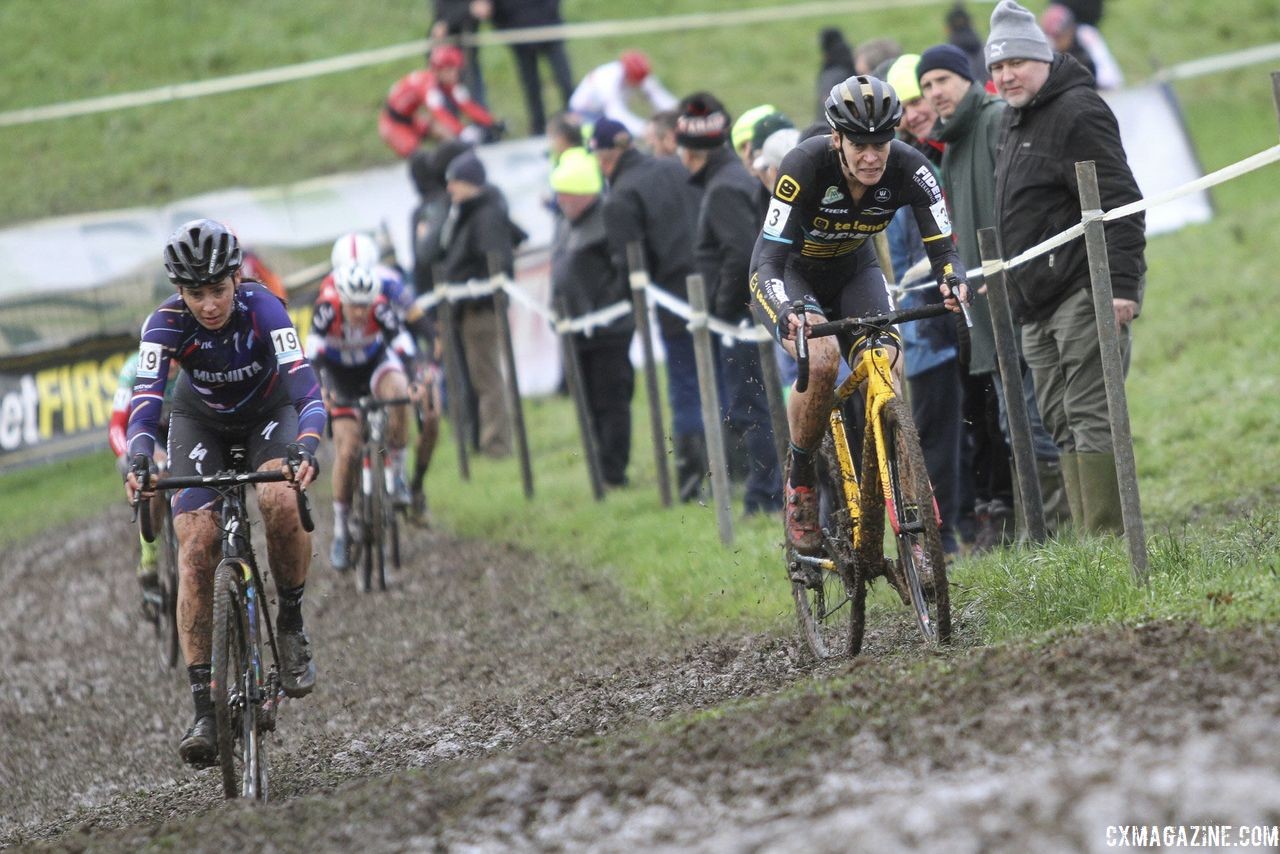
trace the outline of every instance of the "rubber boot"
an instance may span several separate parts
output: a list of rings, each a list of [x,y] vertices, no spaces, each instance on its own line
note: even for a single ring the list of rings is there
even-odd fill
[[[1057,460],[1037,460],[1036,466],[1041,488],[1042,500],[1047,533],[1052,538],[1071,524],[1072,520],[1067,490],[1065,484],[1061,458]]]
[[[1036,458],[1036,471],[1040,487],[1043,513],[1047,537],[1052,537],[1069,524],[1071,520],[1060,460],[1044,460]],[[1019,545],[1025,545],[1030,541],[1024,513],[1025,507],[1021,499],[1021,487],[1020,478],[1014,477],[1013,481],[1016,541]],[[1011,460],[1011,469],[1017,470]]]
[[[1073,452],[1060,452],[1059,464],[1066,500],[1068,504],[1071,521],[1076,530],[1083,530],[1084,518],[1080,481],[1078,459],[1079,455]]]
[[[1077,460],[1084,521],[1083,529],[1092,534],[1123,534],[1123,521],[1115,461],[1113,454],[1093,453],[1080,453]]]
[[[704,435],[700,433],[675,436],[674,441],[676,478],[679,500],[683,503],[698,501],[705,497],[704,485],[709,468]]]

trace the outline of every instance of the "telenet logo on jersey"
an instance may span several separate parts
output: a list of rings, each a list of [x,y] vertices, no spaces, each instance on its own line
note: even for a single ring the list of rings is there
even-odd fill
[[[785,202],[794,202],[798,195],[801,189],[800,185],[792,178],[788,175],[782,175],[779,178],[774,191],[776,197]]]

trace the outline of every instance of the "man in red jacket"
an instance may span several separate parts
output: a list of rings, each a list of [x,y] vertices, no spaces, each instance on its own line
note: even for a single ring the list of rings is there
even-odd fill
[[[402,78],[391,88],[379,118],[379,133],[383,140],[402,157],[408,157],[426,138],[449,139],[459,138],[476,143],[487,140],[497,134],[499,127],[490,112],[472,98],[460,79],[465,60],[462,51],[455,46],[446,44],[434,47],[429,56],[429,68],[415,71]],[[463,122],[469,122],[476,130],[469,129]]]

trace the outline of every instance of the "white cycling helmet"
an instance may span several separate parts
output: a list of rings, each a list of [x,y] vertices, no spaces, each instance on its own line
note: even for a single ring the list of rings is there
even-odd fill
[[[336,271],[350,264],[354,263],[371,271],[377,264],[380,258],[380,253],[374,240],[366,234],[356,232],[352,232],[342,236],[334,243],[331,253],[331,267]]]
[[[358,263],[352,262],[335,269],[333,274],[335,286],[343,302],[358,305],[368,305],[373,303],[381,293],[381,280],[372,270],[365,268]]]

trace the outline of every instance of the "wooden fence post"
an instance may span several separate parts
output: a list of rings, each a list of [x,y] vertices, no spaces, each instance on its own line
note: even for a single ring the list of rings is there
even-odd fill
[[[496,253],[491,253],[488,258],[491,284],[497,286],[493,295],[496,316],[499,326],[501,351],[506,375],[505,391],[508,398],[508,409],[520,463],[524,495],[528,499],[533,498],[534,488],[527,434],[523,414],[523,404],[520,394],[509,317],[509,298],[503,287],[507,280],[501,257]]]
[[[567,328],[567,323],[570,319],[567,301],[562,297],[555,300],[555,309],[558,316],[556,329],[561,348],[562,361],[566,383],[574,404],[592,493],[597,501],[604,500],[605,492],[595,426],[587,399],[581,366],[574,340],[574,333]]]
[[[443,343],[442,347],[445,373],[447,407],[455,440],[460,476],[465,481],[470,481],[469,456],[469,446],[471,430],[469,408],[466,398],[470,387],[463,375],[457,328],[458,324],[455,307],[446,295],[448,286],[438,274],[434,290],[439,298],[438,305],[439,334]]]
[[[672,506],[672,491],[666,444],[662,407],[660,399],[649,316],[646,288],[649,282],[642,246],[639,242],[631,242],[627,247],[629,277],[636,328],[642,342],[643,366],[656,473],[661,503],[665,507]]]
[[[1023,391],[1021,360],[1015,337],[1017,333],[1013,322],[1004,270],[995,266],[1001,259],[995,228],[978,229],[977,233],[996,346],[998,368],[1006,402],[1006,409],[1022,512],[1028,536],[1033,543],[1042,543],[1048,538],[1041,490],[1034,454],[1029,415]]]
[[[691,314],[689,325],[693,338],[707,451],[711,469],[712,499],[716,512],[721,542],[727,546],[733,543],[732,497],[723,431],[720,403],[716,382],[715,360],[708,322],[707,298],[704,280],[700,274],[695,273],[688,276],[687,285]]]
[[[1126,394],[1118,331],[1114,315],[1112,286],[1095,162],[1076,162],[1076,172],[1081,202],[1096,323],[1099,340],[1124,528],[1129,550],[1133,579],[1144,586],[1148,579],[1148,559]]]
[[[761,374],[765,387],[776,453],[778,457],[779,472],[786,473],[789,444],[789,426],[780,373],[775,354],[775,340],[762,325],[757,324],[753,328],[768,336],[757,343],[761,367]]]

